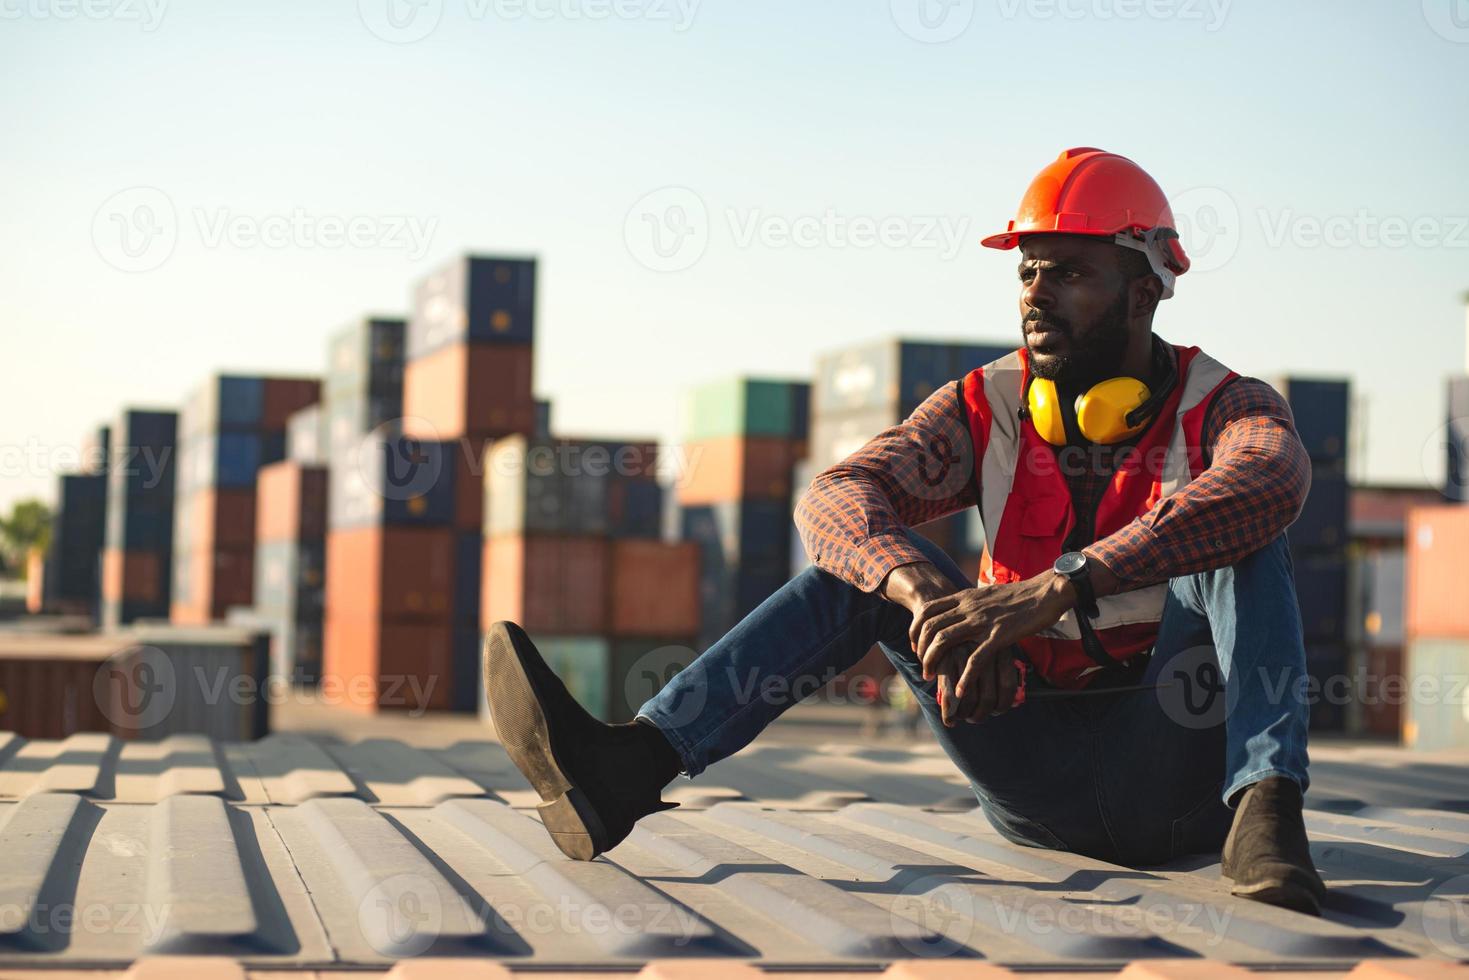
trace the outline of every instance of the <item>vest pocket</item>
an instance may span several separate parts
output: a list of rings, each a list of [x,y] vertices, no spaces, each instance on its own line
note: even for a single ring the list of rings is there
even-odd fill
[[[1057,495],[1029,499],[1020,518],[1019,533],[1026,537],[1050,538],[1059,536],[1064,528],[1070,507],[1070,500],[1066,497]]]

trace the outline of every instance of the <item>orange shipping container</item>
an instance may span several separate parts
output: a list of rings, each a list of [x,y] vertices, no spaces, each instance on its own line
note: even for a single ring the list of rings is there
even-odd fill
[[[301,409],[320,401],[320,382],[316,379],[286,378],[264,378],[262,400],[261,429],[268,431],[284,431],[288,417]]]
[[[327,471],[323,467],[303,465],[294,461],[282,461],[260,469],[258,478],[255,535],[257,541],[306,541],[319,540],[325,535]]]
[[[118,643],[100,636],[54,636],[28,637],[17,635],[4,641],[0,653],[0,731],[14,732],[23,737],[37,739],[60,739],[79,732],[107,732],[112,728],[97,699],[94,686],[98,673]]]
[[[193,552],[205,551],[217,546],[228,547],[255,547],[256,493],[255,489],[231,489],[210,488],[197,491],[182,505],[192,507],[192,516],[188,524],[193,540],[175,543],[175,548]]]
[[[324,702],[362,713],[374,713],[381,710],[443,710],[450,707],[452,692],[452,628],[447,624],[397,622],[378,618],[329,614],[324,622],[322,674],[320,696]]]
[[[485,436],[458,439],[454,464],[456,468],[455,507],[454,526],[461,531],[476,531],[482,529],[484,522],[485,477],[485,450],[493,440]]]
[[[359,619],[412,618],[418,621],[447,621],[452,611],[454,573],[455,574],[453,529],[433,527],[368,527],[331,530],[326,537],[325,605],[328,617],[346,617]]]
[[[532,348],[528,345],[458,343],[407,363],[404,373],[403,400],[404,433],[428,440],[439,441],[468,436],[493,436],[534,433],[535,407],[532,392]]]
[[[515,621],[528,631],[563,633],[599,633],[607,623],[607,539],[599,537],[539,535],[488,537],[483,545],[481,625],[501,620]]]
[[[700,547],[695,541],[671,543],[654,540],[624,539],[612,541],[611,575],[610,634],[621,637],[694,636],[700,629]]]
[[[103,551],[102,570],[102,599],[110,601],[130,601],[157,602],[163,590],[161,555],[155,552],[141,551],[123,551],[119,549],[107,549]]]
[[[1405,543],[1407,554],[1405,584],[1405,628],[1409,637],[1426,636],[1445,638],[1469,637],[1469,604],[1464,601],[1461,561],[1469,546],[1469,506],[1448,505],[1416,508],[1409,510]]]
[[[795,441],[779,436],[736,436],[689,443],[685,448],[689,469],[677,490],[679,502],[686,505],[696,505],[729,502],[742,499],[789,500],[791,471],[797,460]]]
[[[224,619],[232,606],[250,606],[253,600],[254,562],[254,549],[237,547],[193,552],[185,558],[190,580],[186,588],[186,598],[172,600],[170,611],[170,621],[180,625],[198,625]]]

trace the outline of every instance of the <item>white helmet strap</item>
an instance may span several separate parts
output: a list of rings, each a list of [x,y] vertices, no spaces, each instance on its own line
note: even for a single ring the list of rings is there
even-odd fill
[[[1169,251],[1166,242],[1178,236],[1171,228],[1155,227],[1140,233],[1129,231],[1118,232],[1114,237],[1115,244],[1143,252],[1147,259],[1152,270],[1159,278],[1163,287],[1162,300],[1173,297],[1176,275],[1168,266]]]

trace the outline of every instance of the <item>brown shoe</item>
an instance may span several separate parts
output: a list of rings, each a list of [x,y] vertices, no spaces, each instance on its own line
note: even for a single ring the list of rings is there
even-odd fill
[[[1240,796],[1232,827],[1224,844],[1221,859],[1221,872],[1234,882],[1231,894],[1319,917],[1326,888],[1312,862],[1302,814],[1302,794],[1298,784],[1285,777],[1270,777],[1247,787]]]

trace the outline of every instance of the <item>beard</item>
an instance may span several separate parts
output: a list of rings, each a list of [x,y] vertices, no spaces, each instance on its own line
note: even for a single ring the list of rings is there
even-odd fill
[[[1115,301],[1091,323],[1079,329],[1071,320],[1034,310],[1022,319],[1022,336],[1028,352],[1032,371],[1036,376],[1068,386],[1086,386],[1119,375],[1129,341],[1128,318],[1128,297],[1126,291],[1119,291]],[[1065,339],[1065,348],[1061,352],[1039,353],[1032,347],[1026,326],[1042,322],[1062,333]]]

